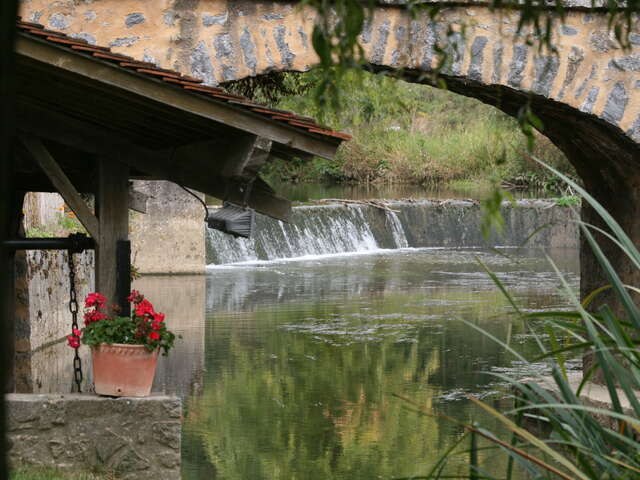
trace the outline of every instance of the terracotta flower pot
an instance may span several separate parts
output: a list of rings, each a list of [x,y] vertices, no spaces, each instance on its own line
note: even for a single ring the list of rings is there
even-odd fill
[[[150,353],[144,345],[112,344],[102,344],[92,348],[93,376],[96,394],[115,396],[123,396],[144,397],[150,394],[157,363],[158,349]]]

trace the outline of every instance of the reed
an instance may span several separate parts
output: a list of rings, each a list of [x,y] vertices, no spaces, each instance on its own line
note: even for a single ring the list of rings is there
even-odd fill
[[[481,400],[470,398],[478,407],[490,413],[504,427],[501,432],[493,432],[472,424],[463,424],[464,430],[481,436],[500,453],[509,458],[505,472],[488,472],[476,466],[478,443],[471,443],[468,449],[470,472],[466,478],[506,479],[521,478],[518,470],[527,472],[529,478],[577,479],[584,480],[640,479],[640,405],[640,354],[638,347],[637,333],[640,328],[640,310],[631,295],[640,292],[637,287],[624,284],[594,238],[594,232],[603,233],[624,251],[632,268],[640,268],[640,252],[619,225],[581,186],[551,167],[544,167],[569,185],[600,214],[608,229],[606,233],[577,219],[583,235],[608,277],[609,283],[581,300],[576,295],[554,265],[572,309],[568,311],[525,313],[519,310],[516,302],[494,274],[489,273],[513,307],[514,313],[525,319],[533,332],[538,332],[539,356],[528,360],[514,349],[470,323],[468,327],[490,337],[523,362],[549,361],[552,366],[553,393],[536,381],[519,381],[504,375],[497,375],[510,384],[513,392],[514,407],[510,411],[500,412]],[[610,399],[609,408],[600,408],[584,401],[581,395],[594,369],[601,369]],[[589,353],[595,356],[594,365],[577,387],[569,381],[564,365],[568,355]],[[445,478],[442,466],[456,457],[456,452],[450,450],[424,478]],[[610,290],[614,299],[593,311],[589,308],[597,297]],[[532,418],[545,425],[545,434],[535,434],[526,428],[525,421]],[[546,347],[541,336],[542,332],[549,336],[551,347]],[[414,404],[415,410],[421,414],[433,415]]]

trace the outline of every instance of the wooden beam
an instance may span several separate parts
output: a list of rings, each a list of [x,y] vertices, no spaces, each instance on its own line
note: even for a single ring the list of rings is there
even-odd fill
[[[91,125],[58,112],[52,112],[29,105],[23,105],[18,112],[18,126],[21,131],[34,133],[41,137],[72,147],[91,154],[118,157],[120,161],[156,178],[171,181],[221,199],[230,194],[233,202],[243,199],[237,183],[232,180],[222,178],[218,171],[212,170],[208,159],[219,150],[212,151],[205,148],[207,142],[184,146],[173,151],[169,150],[152,151],[138,146],[109,130],[97,129]],[[264,181],[254,183],[248,205],[260,213],[288,222],[291,210],[291,202],[278,196]]]
[[[270,158],[272,145],[272,141],[262,137],[257,137],[253,143],[250,155],[245,158],[240,170],[239,176],[247,180],[251,180],[256,178],[260,169]]]
[[[251,111],[225,103],[203,95],[196,95],[191,92],[110,63],[101,61],[26,35],[19,35],[16,44],[18,59],[25,57],[82,77],[88,88],[101,88],[110,87],[114,95],[125,101],[127,97],[156,102],[235,128],[241,131],[264,137],[293,149],[330,159],[334,157],[341,141],[330,137],[321,137],[302,131],[284,123],[277,122]]]
[[[86,204],[71,182],[56,162],[42,143],[39,138],[31,135],[21,135],[21,140],[36,162],[47,176],[66,202],[76,215],[79,220],[94,239],[99,238],[99,228],[98,221]]]
[[[100,234],[96,243],[96,290],[106,296],[110,302],[116,302],[118,290],[118,272],[116,259],[118,251],[118,241],[128,240],[128,166],[119,162],[118,159],[102,157],[98,162],[98,192],[96,198],[96,209],[98,216]]]
[[[183,155],[178,149],[170,162],[167,158],[157,157],[151,159],[141,156],[133,158],[127,157],[127,163],[142,171],[148,172],[157,177],[185,186],[221,199],[225,199],[235,203],[243,204],[245,200],[243,190],[247,182],[242,179],[224,178],[199,167],[197,163],[191,164],[192,158],[188,155]],[[277,196],[272,188],[259,178],[254,183],[248,201],[248,205],[260,213],[284,221],[288,221],[291,213],[291,202],[284,198]],[[177,161],[180,166],[179,168],[174,167]]]

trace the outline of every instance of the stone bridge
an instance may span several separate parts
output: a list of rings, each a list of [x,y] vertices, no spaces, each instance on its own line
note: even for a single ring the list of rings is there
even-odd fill
[[[428,83],[423,73],[432,71],[438,59],[433,46],[444,39],[447,25],[466,26],[463,34],[454,34],[448,41],[451,61],[445,72],[449,89],[492,105],[513,116],[529,98],[533,111],[544,121],[544,133],[561,149],[576,168],[588,189],[620,222],[636,243],[640,243],[640,50],[640,29],[637,17],[629,51],[621,49],[608,30],[607,15],[585,7],[569,8],[565,21],[555,29],[553,42],[558,54],[541,53],[514,35],[518,18],[516,11],[492,12],[478,1],[468,5],[451,4],[441,12],[436,23],[426,13],[413,18],[400,6],[388,4],[399,0],[388,0],[376,8],[361,37],[367,60],[375,69],[399,70],[406,81]],[[261,2],[246,0],[96,0],[79,1],[22,0],[22,17],[102,45],[108,45],[117,51],[201,78],[211,85],[277,71],[306,71],[318,61],[311,44],[311,33],[318,14],[310,8],[298,8],[294,2],[276,0]],[[583,293],[604,281],[591,256],[585,253],[583,257]],[[613,248],[606,248],[628,282],[637,284],[639,278]],[[583,208],[583,219],[599,224],[590,208]]]

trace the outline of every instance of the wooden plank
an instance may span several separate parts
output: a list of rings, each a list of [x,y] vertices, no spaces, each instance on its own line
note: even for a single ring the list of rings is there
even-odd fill
[[[339,139],[319,137],[292,127],[287,124],[275,122],[254,112],[245,110],[215,100],[203,95],[196,95],[185,90],[178,89],[173,86],[121,68],[116,65],[105,63],[43,41],[25,36],[19,36],[15,50],[20,55],[84,77],[88,88],[99,88],[99,85],[112,87],[110,93],[123,96],[127,94],[158,102],[235,128],[239,130],[267,138],[272,141],[283,144],[292,149],[313,154],[328,159],[333,158],[340,143]]]
[[[96,240],[99,236],[99,228],[98,221],[89,209],[84,201],[71,182],[56,162],[42,143],[39,138],[31,135],[21,135],[21,140],[36,162],[47,176],[91,236]]]
[[[106,296],[110,302],[116,302],[118,290],[117,279],[117,241],[128,240],[128,166],[119,162],[117,158],[103,157],[98,160],[98,190],[96,198],[96,209],[98,216],[100,234],[97,240],[96,251],[96,290]]]

